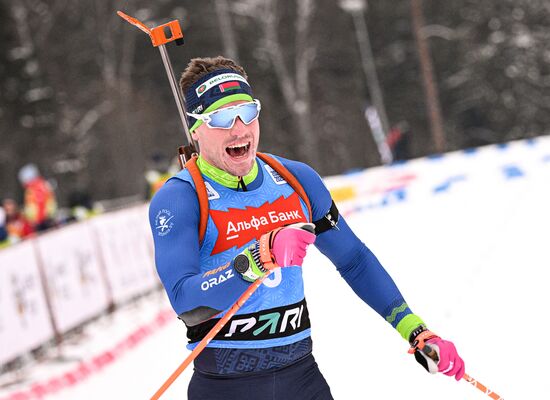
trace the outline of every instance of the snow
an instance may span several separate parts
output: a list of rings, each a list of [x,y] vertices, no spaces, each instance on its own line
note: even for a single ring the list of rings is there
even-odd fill
[[[546,292],[549,280],[550,256],[548,250],[550,187],[550,146],[545,138],[536,150],[528,150],[523,142],[506,151],[493,148],[471,158],[465,155],[448,156],[443,162],[427,161],[402,167],[417,172],[419,185],[410,187],[412,195],[405,200],[382,206],[363,196],[341,204],[351,227],[374,252],[395,280],[411,308],[424,319],[432,330],[455,343],[466,364],[466,372],[508,400],[547,398],[550,388],[545,361],[550,358],[550,349],[545,340],[550,328],[546,314]],[[388,324],[358,298],[338,275],[331,263],[313,248],[304,265],[305,286],[312,324],[315,357],[336,399],[483,399],[488,397],[465,382],[457,382],[443,375],[429,375],[407,352],[408,345]],[[80,400],[104,398],[148,399],[187,355],[184,325],[173,317],[134,347],[125,351],[113,362],[84,380],[47,398]],[[65,357],[87,359],[113,346],[140,326],[151,326],[157,314],[169,308],[163,292],[156,292],[86,326],[82,336],[61,348]],[[28,386],[31,381],[43,381],[75,366],[76,361],[56,362],[52,360],[34,364],[24,370],[27,383],[5,387],[0,392],[0,398]],[[464,172],[465,179],[437,195],[430,191],[422,168],[441,175],[442,169],[452,176]],[[163,399],[184,399],[192,370],[188,368],[164,395]],[[503,174],[503,168],[512,165],[520,169],[523,175]],[[1,386],[12,375],[1,377]],[[463,167],[475,162],[476,168]],[[355,184],[360,184],[360,177],[354,177]]]

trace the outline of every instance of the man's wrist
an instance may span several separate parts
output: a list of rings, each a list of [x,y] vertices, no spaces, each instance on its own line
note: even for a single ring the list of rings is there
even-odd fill
[[[428,340],[439,338],[436,334],[427,329],[424,325],[422,325],[412,332],[409,340],[410,346],[408,353],[413,354],[418,350],[423,351],[428,354],[429,358],[433,356],[428,353],[432,353],[431,345],[429,348],[427,344]],[[433,360],[437,362],[437,358],[432,358]]]
[[[427,327],[423,324],[421,325],[420,325],[410,333],[409,338],[408,340],[411,345],[419,335],[423,332],[427,330]]]
[[[258,245],[257,240],[233,259],[233,267],[238,274],[245,280],[248,282],[253,282],[262,277],[267,273],[267,269],[262,264],[260,260]]]
[[[404,339],[410,342],[412,332],[422,326],[426,329],[426,325],[420,317],[415,314],[408,314],[397,324],[396,329]]]

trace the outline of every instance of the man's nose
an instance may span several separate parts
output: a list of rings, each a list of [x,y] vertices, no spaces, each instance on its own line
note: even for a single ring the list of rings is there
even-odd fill
[[[246,124],[241,120],[239,116],[237,116],[234,123],[233,127],[231,131],[232,135],[237,136],[242,136],[246,134],[248,130]]]

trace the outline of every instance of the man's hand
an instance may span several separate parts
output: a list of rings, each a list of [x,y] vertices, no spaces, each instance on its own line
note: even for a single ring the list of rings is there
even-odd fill
[[[408,353],[414,353],[416,359],[425,369],[431,373],[441,372],[449,376],[454,376],[457,381],[461,379],[465,372],[465,366],[463,361],[460,357],[453,343],[442,339],[422,326],[411,333],[410,342],[411,346]]]
[[[296,223],[283,228],[279,230],[275,233],[271,248],[271,252],[275,260],[276,265],[283,267],[288,266],[301,266],[305,257],[308,246],[314,242],[316,238],[315,233],[315,225],[310,223]]]
[[[277,267],[296,266],[301,266],[306,253],[307,247],[314,242],[316,237],[314,233],[315,229],[314,224],[308,223],[298,223],[273,230],[261,236],[259,240],[254,242],[242,253],[236,256],[233,262],[234,269],[247,281],[252,282],[262,277],[270,270]]]

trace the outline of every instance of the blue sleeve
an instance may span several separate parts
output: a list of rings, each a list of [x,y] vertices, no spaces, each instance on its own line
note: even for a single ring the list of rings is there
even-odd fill
[[[180,315],[186,312],[206,307],[220,312],[230,307],[249,285],[242,279],[235,278],[224,280],[223,284],[217,285],[208,285],[208,281],[228,273],[228,268],[220,268],[219,272],[209,274],[205,276],[201,272],[199,262],[199,206],[196,192],[189,183],[176,179],[171,179],[157,192],[151,202],[149,209],[149,219],[154,239],[155,253],[155,260],[158,274],[165,289],[171,304],[176,313]]]
[[[339,217],[338,229],[331,229],[319,235],[316,240],[315,245],[320,251],[332,261],[340,274],[359,297],[385,319],[395,328],[404,317],[412,312],[405,302],[399,290],[392,279],[372,252],[352,231],[342,216]],[[279,157],[280,161],[292,172],[302,185],[310,200],[314,222],[326,216],[332,204],[332,198],[321,178],[313,169],[304,163],[283,159]]]

